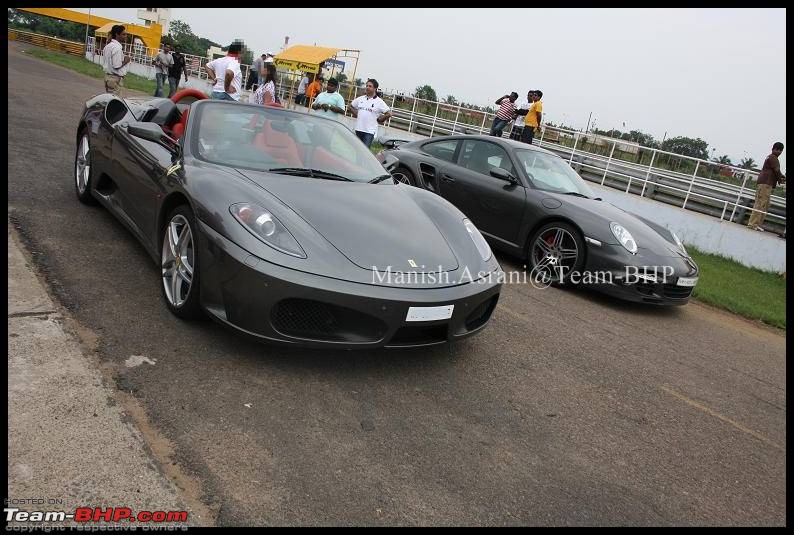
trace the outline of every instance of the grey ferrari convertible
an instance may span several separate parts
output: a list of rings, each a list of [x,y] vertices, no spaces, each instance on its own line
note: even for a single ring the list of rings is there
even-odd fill
[[[203,94],[186,89],[170,99],[123,100],[105,93],[88,100],[77,125],[74,182],[78,199],[85,204],[102,204],[134,234],[161,269],[161,288],[167,308],[183,319],[205,314],[237,331],[267,341],[306,346],[356,348],[421,346],[454,341],[484,329],[497,303],[501,286],[499,265],[478,229],[452,204],[434,194],[396,181],[348,128],[335,121],[300,112],[249,104],[206,100]]]

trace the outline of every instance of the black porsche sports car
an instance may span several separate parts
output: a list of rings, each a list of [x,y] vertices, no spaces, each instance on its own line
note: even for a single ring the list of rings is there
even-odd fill
[[[500,296],[500,268],[484,238],[456,207],[434,194],[396,182],[349,129],[335,121],[300,112],[251,104],[210,100],[194,90],[184,90],[170,99],[122,100],[106,93],[87,101],[76,131],[75,186],[79,201],[104,205],[134,234],[162,269],[162,291],[169,309],[179,317],[190,318],[206,314],[238,331],[265,340],[305,346],[356,348],[422,346],[452,341],[478,332],[486,326]]]
[[[528,270],[541,281],[585,284],[629,300],[667,305],[679,305],[687,302],[698,279],[699,270],[677,236],[663,227],[637,215],[631,214],[597,197],[586,183],[563,159],[549,151],[514,140],[479,135],[475,136],[443,136],[396,145],[378,154],[378,158],[397,180],[436,193],[461,209],[495,247],[526,260]]]

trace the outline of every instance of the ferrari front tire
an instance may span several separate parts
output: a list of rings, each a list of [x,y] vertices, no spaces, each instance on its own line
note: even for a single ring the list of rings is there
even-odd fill
[[[75,189],[78,200],[85,204],[93,205],[97,203],[91,192],[93,176],[92,176],[91,153],[89,134],[87,130],[83,130],[78,141],[75,156],[75,164],[74,168],[75,180]]]
[[[202,312],[200,307],[199,260],[195,219],[192,211],[188,205],[181,205],[174,209],[167,217],[167,222],[163,231],[161,258],[162,291],[168,307],[173,314],[184,319],[194,319],[202,316]]]

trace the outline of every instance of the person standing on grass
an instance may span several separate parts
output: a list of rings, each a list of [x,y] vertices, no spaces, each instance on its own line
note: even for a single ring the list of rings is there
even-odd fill
[[[240,65],[240,57],[242,53],[242,43],[238,42],[233,42],[228,49],[227,56],[217,58],[209,62],[205,65],[205,69],[208,74],[209,80],[213,85],[211,98],[218,100],[226,100],[239,101],[242,88],[242,75]]]
[[[317,96],[312,107],[312,109],[317,111],[319,115],[340,121],[345,112],[345,105],[344,98],[338,93],[338,82],[334,77],[330,77],[326,85],[326,91]]]
[[[782,142],[777,142],[773,145],[771,154],[765,160],[757,180],[756,197],[751,216],[748,224],[748,228],[759,231],[763,231],[760,224],[763,224],[768,209],[771,192],[779,183],[785,183],[785,177],[780,170],[779,157],[785,147]]]
[[[520,140],[525,143],[532,144],[535,132],[539,127],[541,123],[543,106],[541,99],[543,95],[542,91],[538,90],[531,91],[532,97],[532,102],[526,115],[524,123],[525,123]]]
[[[515,103],[518,97],[517,92],[513,92],[509,95],[505,95],[494,102],[501,107],[497,112],[490,131],[490,136],[502,137],[503,131],[507,124],[514,118],[516,110]]]
[[[184,75],[185,82],[188,82],[188,77],[186,69],[186,64],[184,56],[176,49],[172,52],[173,64],[169,69],[168,77],[169,85],[169,98],[175,94],[178,88],[180,76]]]
[[[124,54],[123,47],[121,42],[126,41],[127,35],[125,31],[125,27],[121,25],[113,25],[110,32],[111,41],[106,44],[102,52],[104,60],[104,78],[105,92],[113,94],[123,99],[123,78],[127,74],[130,57]]]
[[[378,131],[378,124],[383,124],[386,120],[392,116],[389,106],[377,95],[378,83],[376,79],[368,79],[365,88],[365,94],[356,98],[348,105],[348,109],[357,120],[355,129],[355,133],[369,149]]]
[[[158,53],[153,61],[153,65],[155,66],[156,86],[154,94],[155,97],[163,97],[163,88],[169,76],[170,67],[173,66],[173,58],[171,54],[171,50],[170,45],[165,44],[162,50]]]

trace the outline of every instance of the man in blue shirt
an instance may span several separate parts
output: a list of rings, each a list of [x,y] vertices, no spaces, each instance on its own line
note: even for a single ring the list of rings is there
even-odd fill
[[[338,92],[338,81],[334,78],[329,78],[326,87],[326,91],[319,94],[316,98],[312,106],[313,110],[317,111],[319,115],[334,119],[339,121],[341,116],[345,113],[344,106],[345,108],[344,98]]]

